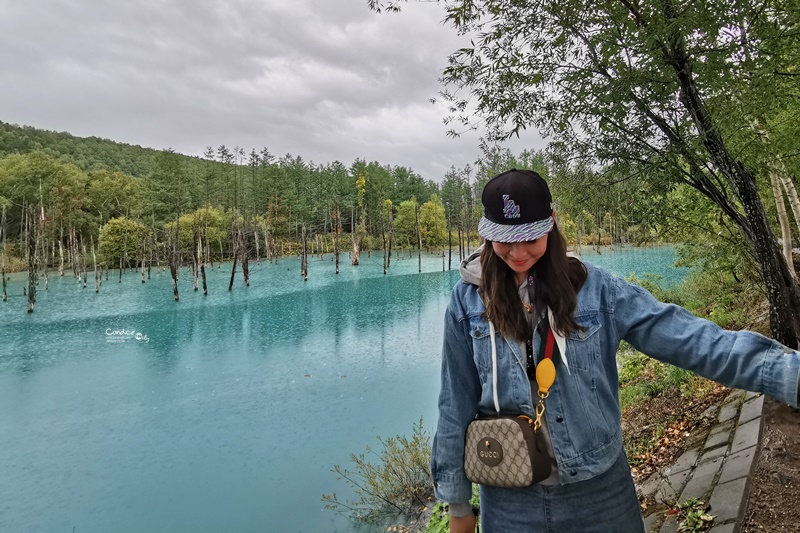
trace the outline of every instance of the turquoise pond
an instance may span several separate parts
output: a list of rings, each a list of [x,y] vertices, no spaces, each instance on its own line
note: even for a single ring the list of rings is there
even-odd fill
[[[323,509],[321,493],[349,494],[330,469],[335,464],[346,465],[350,454],[376,444],[375,437],[408,433],[421,416],[428,430],[435,424],[442,319],[457,270],[443,272],[441,257],[425,256],[420,274],[416,257],[393,260],[389,275],[383,276],[381,256],[374,254],[354,269],[344,254],[340,275],[335,275],[331,255],[310,260],[308,282],[302,282],[297,259],[253,263],[249,289],[238,276],[232,292],[227,290],[230,264],[209,274],[209,296],[193,292],[190,275],[181,269],[180,302],[174,302],[169,272],[156,273],[143,285],[139,273],[125,273],[120,284],[115,271],[96,294],[93,282],[84,290],[73,278],[50,273],[48,290],[40,283],[35,313],[25,313],[24,274],[12,274],[7,302],[0,304],[0,532],[342,532],[355,530],[346,518]],[[679,282],[687,272],[673,267],[674,250],[665,247],[626,249],[596,254],[585,248],[583,258],[623,275],[655,273],[669,283]]]

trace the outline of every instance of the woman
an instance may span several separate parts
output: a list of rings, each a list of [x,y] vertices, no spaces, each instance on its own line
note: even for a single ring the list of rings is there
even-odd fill
[[[644,527],[621,435],[616,352],[621,339],[648,355],[735,388],[763,392],[791,405],[797,405],[800,353],[749,331],[729,332],[674,305],[658,302],[644,289],[567,255],[564,241],[555,223],[547,183],[533,171],[511,169],[492,178],[483,190],[484,215],[477,229],[486,243],[461,265],[462,280],[455,287],[446,313],[438,424],[433,444],[432,468],[437,498],[450,503],[450,532],[474,532],[476,519],[470,507],[471,485],[464,472],[465,429],[479,415],[495,415],[495,397],[503,414],[522,414],[536,418],[531,386],[542,340],[551,326],[554,333],[556,377],[547,397],[541,432],[552,467],[549,478],[525,488],[481,487],[481,521],[487,533],[542,532],[642,532]],[[493,385],[492,330],[496,330],[496,390]]]

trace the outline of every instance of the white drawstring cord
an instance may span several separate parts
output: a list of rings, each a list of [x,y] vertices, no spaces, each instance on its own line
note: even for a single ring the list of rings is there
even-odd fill
[[[498,414],[500,414],[500,410],[497,385],[498,381],[497,370],[497,352],[495,338],[495,330],[491,321],[489,321],[490,334],[492,349],[492,370],[493,374],[492,378],[493,388],[493,398],[495,407]]]

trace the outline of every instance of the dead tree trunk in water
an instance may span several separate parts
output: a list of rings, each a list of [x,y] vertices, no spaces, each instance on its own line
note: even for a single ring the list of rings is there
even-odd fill
[[[29,233],[28,208],[25,200],[23,198],[20,223],[20,236],[19,249],[25,251],[25,260],[26,264],[29,263],[28,243]]]
[[[240,252],[242,266],[242,270],[245,286],[249,287],[249,242],[247,238],[247,226],[245,222],[244,228],[240,227],[239,232],[240,235],[239,240],[241,249]]]
[[[452,221],[450,212],[448,214],[448,225],[447,229],[448,235],[448,270],[452,270],[452,230],[451,225]]]
[[[359,252],[360,248],[359,235],[360,226],[356,221],[356,215],[354,209],[352,212],[352,235],[352,242],[353,248],[351,264],[353,266],[359,266]]]
[[[213,258],[210,251],[210,243],[208,235],[208,227],[206,223],[205,232],[205,249],[204,247],[205,259],[204,264],[210,265],[212,272],[214,267]]]
[[[393,247],[394,233],[393,226],[393,222],[392,207],[388,205],[388,234],[389,232],[388,241],[388,246],[387,267],[390,268],[391,264],[391,260]]]
[[[234,252],[232,269],[231,274],[229,285],[229,291],[231,291],[233,286],[238,259],[238,253]]]
[[[2,278],[2,300],[3,302],[7,301],[7,281],[5,273],[5,261],[7,248],[6,243],[6,235],[7,231],[6,226],[6,205],[2,204],[2,214],[0,217],[0,233],[2,233],[2,263],[0,267],[0,278]]]
[[[90,235],[91,248],[93,259],[93,266],[95,282],[95,289],[96,293],[99,293],[100,283],[100,278],[97,271],[97,265],[95,249],[93,242],[93,236]]]
[[[179,275],[179,265],[177,245],[177,231],[174,236],[170,235],[169,239],[172,249],[170,254],[169,265],[171,277],[173,284],[173,293],[175,301],[179,301],[178,277]]]
[[[229,291],[233,290],[232,289],[235,277],[236,269],[238,262],[238,254],[239,248],[238,237],[238,233],[236,230],[236,215],[234,210],[232,221],[231,231],[232,245],[233,261],[230,280],[229,285]]]
[[[334,224],[334,244],[335,266],[336,274],[340,274],[340,263],[339,240],[339,236],[341,232],[340,211],[338,207],[336,209],[336,218]]]
[[[148,249],[146,269],[147,273],[147,280],[151,279],[151,269],[153,261],[153,257],[155,245],[155,233],[153,232],[148,240]]]
[[[192,248],[193,266],[193,288],[196,293],[198,290],[198,281],[201,259],[201,250],[199,229],[195,219],[195,224],[193,234]]]
[[[469,257],[471,248],[470,237],[471,237],[470,230],[472,218],[472,211],[471,207],[468,211],[468,219],[464,229],[465,239],[465,244],[466,248],[465,249],[464,258]],[[480,244],[480,238],[479,241]]]
[[[264,253],[267,254],[266,258],[271,264],[272,260],[272,253],[269,246],[269,224],[265,219],[264,224]]]
[[[87,283],[86,281],[88,276],[86,264],[86,258],[87,252],[85,242],[82,238],[82,265],[83,275],[82,273],[83,281],[83,288],[87,288]]]
[[[383,274],[386,275],[387,273],[387,248],[385,227],[384,214],[385,208],[385,204],[381,210],[381,216],[380,220],[381,226],[382,248],[383,252]]]
[[[79,275],[77,267],[76,260],[77,239],[74,226],[70,225],[69,230],[69,240],[68,257],[71,269],[72,269],[74,278],[78,279]]]
[[[170,264],[170,269],[171,275],[173,282],[173,287],[174,299],[176,302],[179,301],[178,278],[178,270],[177,259],[174,254]]]
[[[205,262],[203,257],[202,244],[202,236],[199,237],[197,244],[197,253],[200,260],[200,270],[202,281],[203,291],[204,295],[208,294],[207,290],[207,286],[205,266]]]
[[[464,259],[464,251],[465,251],[462,231],[460,223],[459,222],[458,229],[458,234],[457,236],[459,248],[459,265]]]
[[[302,242],[301,273],[305,282],[308,280],[308,263],[307,240],[306,227],[304,223],[302,226]]]
[[[440,241],[440,248],[442,260],[442,271],[445,272],[445,258],[444,243]],[[438,234],[438,217],[434,216],[434,231],[435,239],[437,240],[439,239]]]
[[[236,269],[238,261],[238,243],[235,243],[233,247],[233,261],[230,280],[229,285],[229,291],[231,291],[234,283]]]
[[[60,224],[60,236],[58,241],[59,253],[59,276],[63,277],[64,271],[64,263],[63,242],[64,236],[63,223],[63,219]]]
[[[421,231],[419,216],[419,204],[415,208],[415,212],[416,226],[418,241],[418,272],[421,273],[421,250],[422,246]]]
[[[35,217],[32,213],[28,213],[27,218],[28,228],[27,228],[28,274],[27,301],[27,313],[33,313],[36,300],[36,286],[37,282],[39,261],[37,252],[38,248],[37,238],[38,234],[36,226]]]
[[[123,235],[123,253],[120,259],[120,263],[119,278],[118,282],[121,283],[122,279],[123,270],[126,265],[127,267],[127,239],[128,233],[127,228]]]
[[[174,234],[170,236],[172,247],[171,255],[169,263],[171,276],[173,283],[173,292],[175,302],[179,301],[178,277],[179,273],[179,266],[180,262],[179,258],[178,241],[178,223],[176,219],[176,230]]]

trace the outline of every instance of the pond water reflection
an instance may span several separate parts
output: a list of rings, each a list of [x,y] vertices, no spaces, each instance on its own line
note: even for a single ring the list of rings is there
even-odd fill
[[[82,289],[72,278],[50,275],[48,291],[41,286],[34,314],[25,313],[22,275],[12,275],[8,301],[0,306],[0,531],[211,531],[353,531],[347,520],[322,509],[321,493],[348,494],[329,469],[335,464],[347,465],[349,454],[375,443],[375,437],[406,433],[421,416],[429,429],[435,422],[442,317],[458,271],[442,272],[441,257],[423,258],[423,274],[417,274],[417,258],[393,261],[389,276],[383,277],[381,257],[364,258],[361,267],[344,266],[337,277],[330,256],[311,262],[308,283],[301,280],[297,260],[254,264],[249,289],[239,280],[228,293],[229,265],[209,274],[210,296],[194,293],[186,270],[181,271],[181,301],[174,303],[168,272],[157,273],[144,285],[137,273],[124,274],[121,284],[113,273],[97,295],[92,288]],[[672,249],[650,249],[656,263],[671,273]]]

